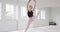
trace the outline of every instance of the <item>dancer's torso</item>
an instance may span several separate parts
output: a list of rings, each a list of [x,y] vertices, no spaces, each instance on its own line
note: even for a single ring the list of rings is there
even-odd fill
[[[33,11],[29,11],[27,12],[28,16],[28,17],[32,17],[33,15]]]

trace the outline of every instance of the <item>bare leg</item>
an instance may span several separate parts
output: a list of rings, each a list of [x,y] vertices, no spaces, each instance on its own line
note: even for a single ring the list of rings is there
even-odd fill
[[[27,31],[29,27],[32,22],[33,20],[34,22],[34,18],[35,20],[38,16],[39,14],[38,12],[37,16],[32,16],[34,17],[29,18],[28,24],[26,29],[25,32],[27,32]]]
[[[29,18],[28,24],[26,29],[25,32],[27,32],[28,29],[33,20],[31,19],[33,18]]]

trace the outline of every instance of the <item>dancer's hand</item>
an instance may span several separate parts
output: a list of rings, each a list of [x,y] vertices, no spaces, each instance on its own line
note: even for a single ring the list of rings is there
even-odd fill
[[[35,0],[34,0],[35,2],[37,1]]]
[[[30,2],[31,0],[28,1]]]

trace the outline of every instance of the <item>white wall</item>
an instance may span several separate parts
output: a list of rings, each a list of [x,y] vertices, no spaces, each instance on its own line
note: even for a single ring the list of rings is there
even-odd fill
[[[60,5],[60,0],[37,0],[37,7],[41,8],[39,7],[43,8],[42,7],[44,8],[45,7],[59,7]]]
[[[56,22],[57,26],[60,26],[60,7],[52,7],[51,10],[51,15],[50,20],[51,18],[53,22]]]
[[[49,10],[51,9],[47,8],[41,8],[38,10],[42,11],[40,10],[45,10],[45,16],[46,18],[45,19],[41,19],[40,17],[40,19],[36,19],[33,24],[33,28],[36,27],[48,26],[49,22],[49,12],[50,14]],[[40,14],[40,16],[41,16],[41,15]]]
[[[16,26],[17,28],[16,23],[18,21],[14,20],[5,20],[5,5],[6,3],[11,4],[17,5],[16,4],[16,0],[11,1],[9,0],[0,0],[0,2],[1,2],[3,7],[2,8],[2,12],[3,10],[2,15],[2,19],[0,21],[0,32],[5,31],[16,30]]]

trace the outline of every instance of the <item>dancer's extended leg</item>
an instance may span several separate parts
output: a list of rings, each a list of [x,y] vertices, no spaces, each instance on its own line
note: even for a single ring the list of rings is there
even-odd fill
[[[25,32],[27,32],[28,29],[33,20],[31,19],[33,18],[29,18],[28,24],[26,29]]]
[[[30,25],[34,20],[35,19],[37,18],[40,13],[38,12],[37,16],[32,16],[34,17],[29,18],[28,24],[26,29],[25,32],[27,32],[28,29]]]

